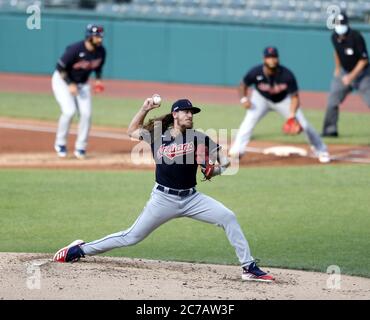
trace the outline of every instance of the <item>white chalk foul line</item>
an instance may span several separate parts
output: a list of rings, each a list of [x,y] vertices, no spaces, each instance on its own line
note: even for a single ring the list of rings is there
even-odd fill
[[[333,160],[346,161],[357,163],[368,164],[370,164],[370,159],[359,158],[353,157],[346,155],[333,155],[335,156],[331,156],[332,161]]]
[[[0,123],[0,128],[6,129],[23,130],[31,131],[35,132],[39,132],[56,133],[56,128],[50,127],[38,126],[34,125],[20,124]],[[111,139],[122,140],[131,140],[131,138],[126,134],[120,134],[118,133],[93,131],[90,134],[90,136],[94,137]],[[70,132],[71,134],[76,135],[78,133],[76,129],[72,129]]]

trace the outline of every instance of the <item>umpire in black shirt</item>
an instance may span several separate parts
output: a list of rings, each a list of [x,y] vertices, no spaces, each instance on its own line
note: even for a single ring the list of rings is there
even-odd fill
[[[370,69],[368,61],[368,55],[365,42],[363,36],[357,31],[350,28],[347,17],[345,13],[341,13],[335,17],[335,28],[331,38],[333,44],[335,49],[334,55],[335,65],[334,79],[332,81],[323,128],[322,136],[327,137],[338,137],[338,131],[337,125],[339,114],[339,106],[350,92],[356,89],[370,108]]]

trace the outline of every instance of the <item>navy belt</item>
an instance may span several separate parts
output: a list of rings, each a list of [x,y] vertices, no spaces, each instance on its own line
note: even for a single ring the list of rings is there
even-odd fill
[[[165,187],[161,185],[159,185],[155,188],[158,190],[162,191],[162,192],[178,196],[184,197],[195,193],[196,191],[196,189],[194,188],[183,190],[177,190]]]

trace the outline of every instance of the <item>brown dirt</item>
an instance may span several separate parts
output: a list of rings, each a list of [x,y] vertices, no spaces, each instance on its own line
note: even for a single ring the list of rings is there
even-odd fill
[[[206,103],[230,105],[239,106],[236,87],[229,87],[202,85],[163,83],[137,81],[115,80],[105,80],[106,90],[102,95],[109,97],[142,99],[156,92],[167,100],[176,100],[182,97],[187,97],[197,103]],[[0,85],[1,91],[6,92],[51,93],[51,76],[39,75],[32,75],[8,73],[0,73]],[[300,97],[301,103],[303,108],[324,110],[327,102],[327,92],[322,92],[300,91]],[[342,106],[342,110],[350,112],[369,112],[369,109],[363,101],[358,95],[350,95],[345,101]]]
[[[89,169],[153,169],[150,152],[141,156],[142,162],[138,164],[131,159],[131,150],[139,142],[130,140],[126,133],[126,129],[101,128],[97,127],[93,128],[90,135],[89,148],[88,158],[82,161],[74,158],[71,152],[66,159],[60,159],[56,157],[53,147],[56,127],[55,123],[39,121],[5,118],[0,118],[0,168],[66,168]],[[287,157],[280,157],[262,154],[262,150],[255,152],[250,152],[242,158],[240,164],[247,167],[258,166],[314,165],[320,165],[316,158],[309,156],[305,157],[294,155]],[[331,154],[338,157],[334,163],[349,163],[357,160],[370,162],[370,147],[360,146],[332,145],[330,149]],[[249,146],[261,150],[268,147],[276,146],[277,142],[252,141]],[[73,150],[75,136],[73,133],[68,145],[69,150]],[[300,147],[310,152],[308,145],[304,144],[296,144],[295,146]],[[77,128],[72,125],[72,132]],[[3,128],[7,126],[12,128]]]
[[[266,268],[277,278],[275,283],[242,282],[240,278],[240,267],[234,266],[170,262],[125,258],[91,257],[74,264],[63,264],[51,262],[51,255],[22,253],[0,253],[0,299],[136,299],[160,299],[199,300],[208,299],[223,300],[234,299],[238,300],[259,299],[370,299],[370,279],[341,275],[340,282],[335,283],[341,287],[327,287],[331,284],[329,274],[300,271]]]

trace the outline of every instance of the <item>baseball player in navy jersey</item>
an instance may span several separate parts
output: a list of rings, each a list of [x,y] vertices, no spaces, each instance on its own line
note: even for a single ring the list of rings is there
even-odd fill
[[[117,248],[133,245],[143,240],[152,232],[166,222],[175,218],[189,218],[204,222],[210,223],[223,228],[230,243],[234,248],[242,268],[242,280],[250,280],[272,282],[274,278],[260,269],[251,255],[250,248],[241,228],[237,221],[235,214],[221,203],[212,198],[201,193],[196,190],[196,176],[198,165],[202,166],[202,172],[208,179],[223,173],[230,163],[229,159],[224,155],[219,145],[206,135],[193,129],[193,120],[194,114],[199,113],[200,109],[193,106],[189,100],[185,99],[178,100],[172,105],[171,113],[150,121],[143,125],[148,112],[160,105],[153,104],[153,98],[148,98],[134,117],[129,125],[128,132],[131,137],[140,139],[150,144],[152,152],[156,165],[155,183],[149,200],[136,221],[127,229],[107,236],[101,239],[87,243],[81,240],[76,240],[56,253],[53,260],[59,262],[74,262],[85,256],[96,255]],[[200,157],[200,150],[208,150],[209,161],[203,162],[204,158]],[[208,170],[209,166],[213,169]]]
[[[241,157],[246,151],[246,146],[249,142],[256,124],[270,111],[276,111],[282,115],[285,119],[296,119],[301,126],[313,151],[321,163],[326,163],[330,161],[330,157],[326,146],[318,134],[305,118],[299,106],[299,97],[298,86],[294,75],[290,70],[279,63],[279,57],[277,48],[273,47],[266,47],[263,52],[263,64],[254,67],[246,74],[241,83],[239,89],[241,99],[240,101],[244,108],[248,110],[244,120],[241,125],[237,134],[234,142],[229,151],[230,156],[235,157]],[[255,86],[250,99],[248,96],[248,91],[251,86]]]
[[[104,87],[101,82],[102,70],[105,61],[106,51],[102,44],[104,31],[102,26],[89,24],[86,29],[85,40],[74,43],[67,47],[64,53],[57,63],[55,72],[52,77],[52,88],[56,99],[61,109],[62,113],[59,120],[55,143],[55,149],[59,157],[67,157],[67,141],[70,124],[75,113],[79,113],[79,120],[78,135],[75,144],[75,148],[74,155],[79,159],[85,158],[89,131],[91,123],[91,90],[88,82],[90,74],[94,71],[96,75],[96,80],[94,86],[96,92],[102,91]]]

